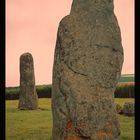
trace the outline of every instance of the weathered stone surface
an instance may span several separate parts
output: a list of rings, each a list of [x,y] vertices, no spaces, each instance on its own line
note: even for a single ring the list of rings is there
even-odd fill
[[[18,108],[21,109],[29,109],[33,110],[38,108],[38,98],[35,85],[35,81],[34,70],[33,58],[31,54],[29,53],[25,53],[21,55],[20,60],[20,92],[19,103]]]
[[[134,103],[128,102],[126,103],[125,103],[123,107],[123,111],[124,115],[129,116],[134,116],[135,113],[133,112],[135,111],[134,107]]]
[[[120,128],[117,116],[116,110],[113,99],[113,94],[115,90],[121,72],[123,60],[123,47],[122,49],[120,30],[115,16],[113,10],[113,0],[74,0],[72,5],[71,14],[62,19],[60,23],[57,36],[56,48],[55,53],[53,71],[53,79],[52,100],[53,122],[53,132],[52,136],[53,140],[118,140],[120,133]]]

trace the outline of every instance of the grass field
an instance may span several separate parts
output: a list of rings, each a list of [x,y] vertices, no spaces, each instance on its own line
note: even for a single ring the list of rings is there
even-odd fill
[[[135,77],[135,75],[133,74],[122,74],[121,77]]]
[[[29,111],[21,111],[17,109],[18,104],[18,100],[16,100],[6,101],[6,140],[51,140],[52,119],[51,108],[51,99],[39,99],[39,105],[41,109],[37,110]],[[120,115],[119,114],[119,118],[121,126],[121,140],[134,140],[134,117],[127,117]],[[115,103],[116,102],[122,105],[125,102],[130,102],[128,101],[134,102],[134,99],[115,99]]]
[[[133,74],[123,74],[125,75],[121,75],[119,82],[134,82],[135,80],[135,78]]]

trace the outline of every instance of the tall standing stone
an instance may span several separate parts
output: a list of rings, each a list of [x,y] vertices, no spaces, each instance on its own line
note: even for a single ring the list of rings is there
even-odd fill
[[[62,19],[60,23],[58,31],[57,38],[55,53],[53,71],[53,78],[52,101],[53,121],[53,125],[52,136],[53,140],[119,140],[120,133],[120,129],[119,122],[117,116],[116,110],[113,99],[113,94],[115,90],[118,80],[120,76],[122,67],[123,59],[123,50],[121,42],[121,38],[120,29],[116,18],[114,12],[113,0],[74,0],[72,5],[71,14]]]
[[[21,109],[29,109],[33,110],[38,108],[38,98],[35,85],[35,81],[34,70],[33,58],[31,54],[29,53],[25,53],[20,56],[20,90],[19,103],[18,108]]]

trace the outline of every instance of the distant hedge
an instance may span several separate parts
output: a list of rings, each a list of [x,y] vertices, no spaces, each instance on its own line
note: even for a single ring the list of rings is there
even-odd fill
[[[12,100],[19,99],[19,87],[10,87],[6,88],[6,95],[5,96],[6,100]]]
[[[114,94],[115,96],[115,98],[133,98],[135,97],[134,86],[135,85],[118,85]],[[38,85],[40,86],[36,86],[37,92],[39,98],[51,98],[52,86],[50,85]],[[10,87],[6,88],[6,97],[5,95],[6,100],[12,100],[19,99],[19,91],[20,93],[19,87]]]
[[[125,85],[118,85],[116,89],[114,94],[115,96],[115,98],[135,98],[135,85],[133,84],[129,84],[131,85],[127,84]]]
[[[36,86],[36,90],[39,98],[51,98],[51,85],[38,85],[40,86]],[[19,99],[19,94],[20,90],[19,87],[10,87],[6,88],[6,97],[5,95],[6,100],[14,100]]]
[[[37,93],[39,98],[51,98],[52,86],[50,85],[42,85],[40,86],[36,86]]]

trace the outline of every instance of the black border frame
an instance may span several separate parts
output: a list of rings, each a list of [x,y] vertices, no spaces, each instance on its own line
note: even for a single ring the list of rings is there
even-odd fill
[[[0,7],[1,5],[0,11],[1,9],[0,14],[0,40],[1,45],[0,47],[1,51],[0,52],[0,58],[1,56],[0,61],[1,66],[0,69],[0,122],[1,120],[0,125],[0,139],[3,140],[5,139],[5,0],[0,0]]]
[[[0,50],[1,48],[0,55],[0,65],[1,63],[0,72],[0,108],[1,106],[0,111],[0,140],[4,140],[5,138],[5,103],[5,12],[6,6],[5,6],[6,1],[4,0],[0,0],[0,7],[1,5],[0,11],[1,9],[0,14],[1,19],[0,22],[0,44],[1,42]],[[140,139],[139,132],[140,134],[140,129],[137,127],[140,127],[139,123],[140,117],[140,108],[139,110],[140,104],[140,92],[138,92],[138,91],[140,87],[140,80],[139,82],[140,74],[140,68],[138,65],[139,60],[140,62],[139,54],[140,52],[138,51],[139,49],[139,44],[138,46],[139,40],[139,36],[140,36],[138,32],[139,31],[138,28],[140,25],[140,23],[138,17],[139,17],[138,15],[140,12],[139,10],[140,8],[139,0],[135,1],[135,113],[136,111],[135,118],[135,139]],[[125,6],[124,4],[124,8],[125,10]]]

